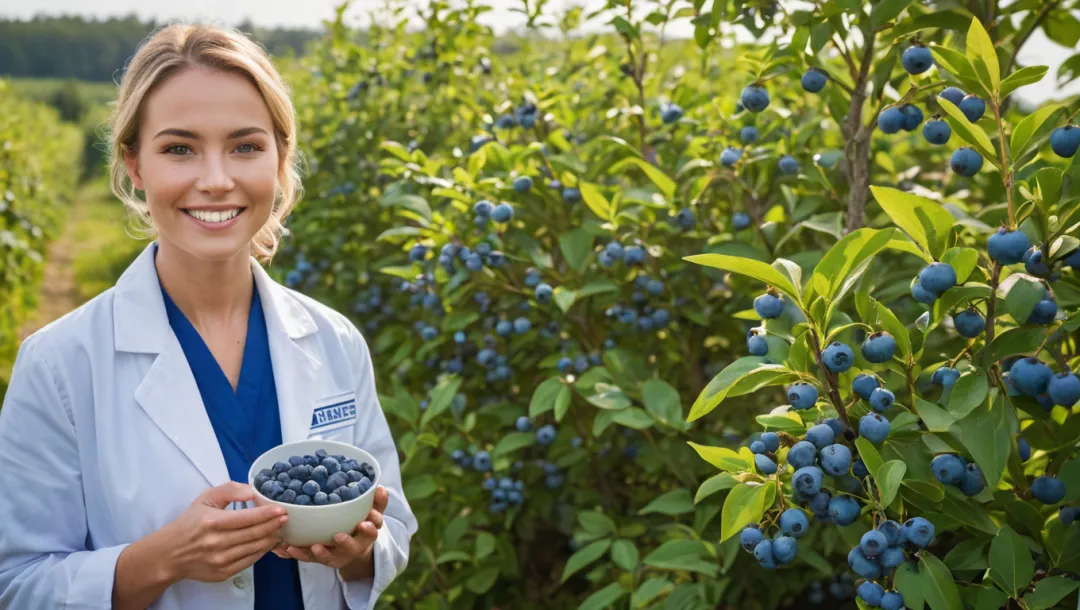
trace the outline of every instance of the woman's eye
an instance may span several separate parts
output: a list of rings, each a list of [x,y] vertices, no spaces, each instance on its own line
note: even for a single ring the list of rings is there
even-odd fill
[[[257,145],[250,143],[244,143],[237,146],[237,152],[244,153],[250,153],[259,151],[260,149]]]
[[[166,148],[164,152],[171,154],[185,155],[191,152],[190,146],[179,144],[181,145],[173,145]]]

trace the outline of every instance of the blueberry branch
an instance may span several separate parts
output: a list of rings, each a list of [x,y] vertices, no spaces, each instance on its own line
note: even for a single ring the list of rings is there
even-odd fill
[[[994,262],[992,272],[990,286],[990,294],[987,303],[986,331],[986,344],[988,345],[993,341],[995,332],[995,316],[996,294],[999,282],[1001,267],[998,262]]]
[[[845,435],[850,438],[854,438],[854,432],[849,422],[847,411],[838,392],[836,376],[825,366],[821,355],[822,351],[816,328],[811,323],[810,336],[813,343],[813,349],[815,360],[818,366],[825,373],[826,381],[827,393],[844,427]],[[809,314],[806,318],[810,319]]]
[[[991,101],[998,130],[999,138],[999,160],[1003,178],[1003,182],[1007,195],[1009,230],[1015,230],[1017,225],[1014,214],[1013,191],[1013,171],[1008,163],[1007,154],[1005,146],[1005,137],[1002,120],[1000,103],[996,98],[992,98]]]

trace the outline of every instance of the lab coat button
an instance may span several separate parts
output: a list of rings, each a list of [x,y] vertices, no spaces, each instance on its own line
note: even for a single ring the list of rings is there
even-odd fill
[[[238,589],[244,589],[246,585],[244,578],[241,576],[236,576],[232,581],[233,585]]]

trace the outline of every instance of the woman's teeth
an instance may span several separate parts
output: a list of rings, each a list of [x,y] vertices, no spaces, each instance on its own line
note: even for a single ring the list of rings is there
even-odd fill
[[[239,208],[233,210],[219,211],[185,210],[186,213],[199,220],[210,223],[219,223],[228,221],[237,216],[243,210]]]

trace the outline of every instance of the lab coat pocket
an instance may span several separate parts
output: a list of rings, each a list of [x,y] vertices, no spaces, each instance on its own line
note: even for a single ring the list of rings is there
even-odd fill
[[[308,438],[339,440],[345,442],[351,442],[352,430],[356,423],[357,414],[356,403],[356,395],[355,391],[341,392],[319,399],[313,411]]]

